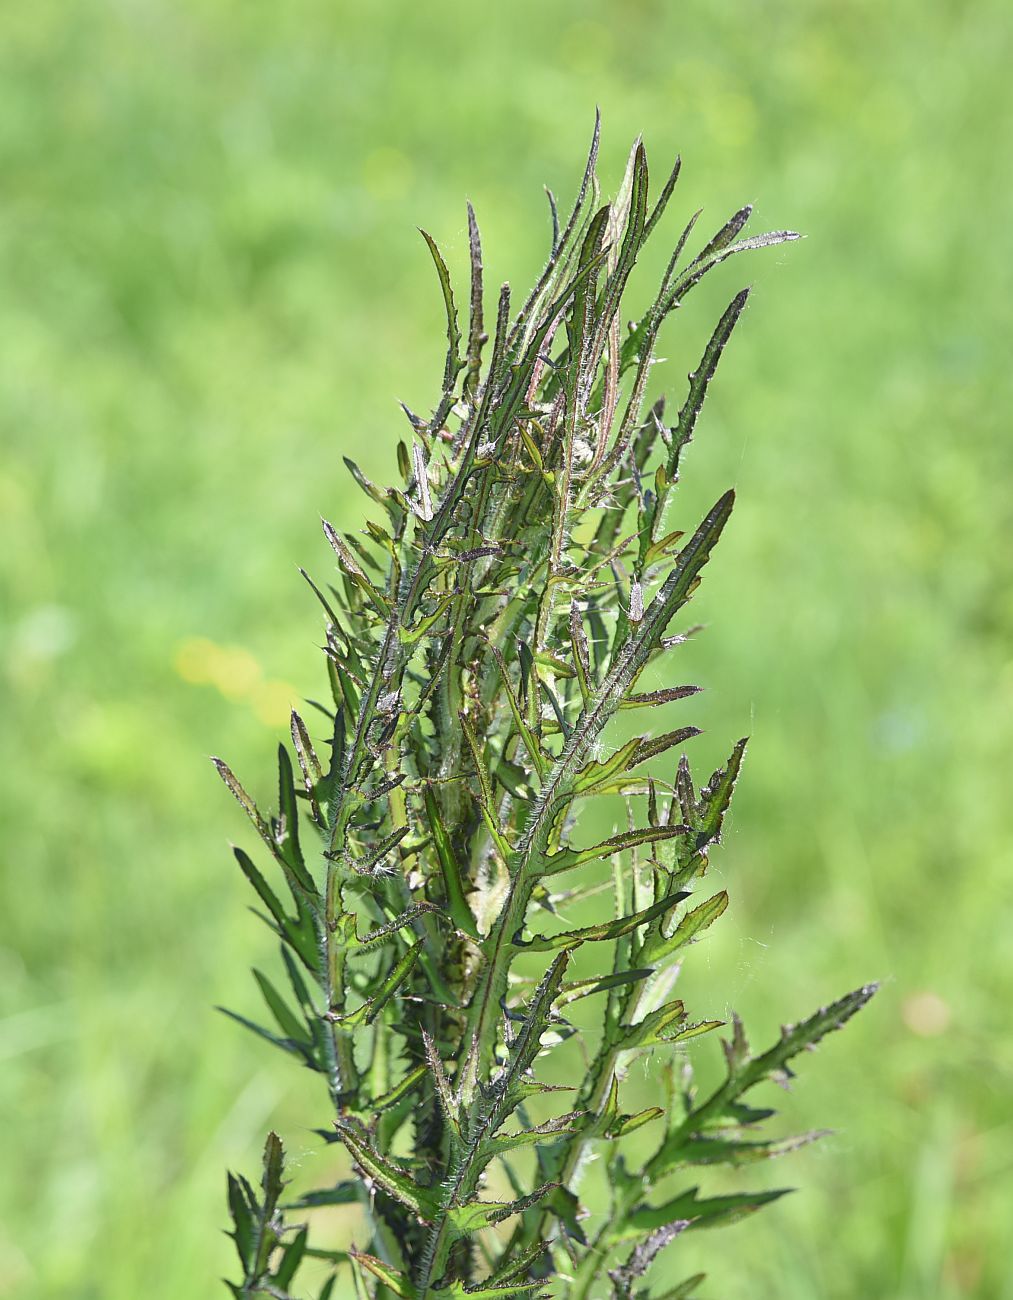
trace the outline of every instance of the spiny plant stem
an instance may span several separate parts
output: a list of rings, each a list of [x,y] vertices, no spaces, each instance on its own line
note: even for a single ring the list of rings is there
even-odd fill
[[[507,285],[500,290],[491,337],[486,336],[481,234],[468,206],[469,319],[462,329],[450,271],[435,240],[423,233],[443,299],[447,353],[431,416],[408,415],[412,434],[396,448],[398,483],[380,488],[346,460],[372,511],[360,534],[323,526],[338,565],[334,583],[313,588],[324,610],[330,699],[325,732],[315,740],[298,712],[291,718],[294,757],[279,749],[279,812],[266,818],[226,764],[215,763],[275,862],[286,903],[241,848],[235,854],[282,949],[285,986],[256,971],[269,1024],[235,1018],[321,1076],[329,1095],[331,1139],[343,1147],[356,1176],[283,1200],[283,1151],[275,1134],[268,1139],[261,1190],[230,1176],[229,1204],[243,1281],[229,1284],[234,1297],[288,1297],[308,1251],[352,1270],[358,1295],[374,1300],[479,1300],[540,1295],[648,1300],[640,1279],[684,1231],[731,1221],[781,1193],[700,1196],[693,1169],[772,1157],[807,1139],[769,1140],[754,1136],[773,1112],[746,1104],[745,1093],[789,1073],[789,1061],[846,1021],[874,992],[866,986],[788,1030],[768,1050],[753,1056],[737,1018],[725,1043],[726,1078],[699,1104],[687,1080],[680,1100],[627,1114],[619,1108],[624,1068],[642,1056],[658,1072],[686,1062],[686,1043],[721,1026],[692,1020],[672,991],[684,953],[725,910],[728,895],[700,889],[731,800],[746,742],[697,791],[683,749],[697,728],[672,724],[666,712],[697,689],[670,685],[669,656],[686,635],[673,632],[734,509],[727,491],[689,535],[665,531],[686,448],[749,291],[739,290],[717,323],[671,427],[662,400],[643,410],[661,327],[705,275],[733,255],[796,238],[787,231],[740,239],[750,209],[740,209],[688,260],[695,215],[681,231],[652,306],[622,333],[624,295],[645,243],[659,228],[681,169],[677,161],[652,208],[646,150],[638,139],[614,200],[598,204],[597,123],[579,194],[562,229],[553,200],[548,265],[514,317]],[[366,1213],[364,1248],[335,1253],[307,1240],[315,1209],[358,1202]],[[586,1239],[578,1176],[587,1154],[602,1151],[613,1202],[593,1242]],[[547,1051],[583,1079],[565,1113],[534,1067]],[[596,844],[576,832],[590,807],[628,827]],[[567,930],[559,913],[582,899],[598,908],[589,923]],[[632,736],[614,723],[625,711],[663,721]],[[489,1200],[494,1170],[514,1188],[513,1201]],[[655,1138],[634,1157],[626,1139],[641,1127]],[[608,912],[599,883],[611,868],[616,908]],[[565,979],[577,949],[594,975]],[[578,1056],[579,1036],[598,1027],[597,1047]],[[643,691],[640,678],[662,665],[662,685]],[[690,1297],[698,1277],[669,1294]]]

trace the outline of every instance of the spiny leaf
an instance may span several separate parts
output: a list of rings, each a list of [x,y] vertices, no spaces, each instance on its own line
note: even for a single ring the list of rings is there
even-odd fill
[[[751,1164],[795,1151],[828,1135],[829,1130],[817,1130],[794,1137],[770,1141],[749,1141],[708,1136],[695,1137],[679,1149],[677,1165],[726,1165],[737,1166]]]
[[[554,875],[573,868],[587,862],[644,845],[662,842],[685,834],[686,828],[681,826],[647,827],[617,834],[598,844],[584,849],[575,850],[571,849],[561,850],[548,859],[545,875]]]
[[[724,250],[736,237],[746,224],[752,212],[752,204],[742,207],[725,223],[695,258],[690,262],[690,267],[705,261],[711,256]]]
[[[656,737],[651,737],[643,739],[637,749],[629,767],[636,766],[665,752],[669,749],[683,744],[688,740],[700,734],[700,729],[692,725],[672,730]]]
[[[233,1236],[239,1258],[244,1270],[249,1270],[252,1264],[255,1247],[255,1229],[253,1210],[239,1180],[230,1173],[227,1178],[229,1208],[234,1227]]]
[[[377,1257],[354,1249],[350,1249],[349,1256],[353,1264],[375,1276],[382,1284],[401,1300],[415,1300],[418,1293],[406,1274]]]
[[[549,1248],[549,1242],[541,1240],[533,1243],[526,1248],[510,1252],[510,1257],[502,1260],[499,1266],[487,1280],[486,1285],[493,1287],[502,1286],[524,1276]],[[526,1289],[533,1284],[523,1284]]]
[[[419,917],[428,914],[443,915],[441,907],[423,900],[412,905],[389,922],[373,929],[361,938],[356,937],[356,946],[364,949],[392,936],[408,926]]]
[[[471,273],[469,326],[466,361],[467,371],[464,383],[464,392],[473,394],[479,384],[479,373],[483,340],[483,269],[480,233],[474,210],[469,201],[467,208]]]
[[[643,1205],[632,1211],[628,1217],[622,1235],[627,1236],[643,1231],[652,1231],[675,1221],[689,1220],[691,1228],[715,1226],[737,1220],[789,1194],[790,1188],[752,1193],[740,1193],[701,1199],[697,1196],[699,1189],[695,1187],[657,1207]]]
[[[519,933],[514,936],[513,943],[527,951],[549,951],[556,948],[573,948],[586,942],[614,940],[633,932],[639,927],[663,916],[688,895],[680,891],[667,896],[636,913],[610,921],[550,936],[536,935],[525,941]]]
[[[274,851],[275,846],[270,829],[252,799],[235,776],[230,767],[223,760],[212,756],[212,762],[224,782],[248,816],[262,838]]]
[[[461,1127],[457,1104],[455,1099],[442,1061],[433,1039],[427,1031],[423,1029],[422,1033],[427,1063],[446,1119],[459,1138],[461,1134]]]
[[[682,687],[664,688],[646,693],[629,695],[620,704],[620,709],[629,709],[643,707],[654,707],[676,701],[698,693],[702,688],[695,686],[684,686]]]
[[[450,1207],[449,1216],[456,1231],[463,1234],[472,1233],[497,1224],[538,1204],[554,1190],[555,1184],[550,1183],[542,1185],[526,1196],[510,1202],[495,1202],[473,1201],[463,1205]]]
[[[648,239],[656,225],[661,218],[665,210],[673,192],[681,170],[681,156],[677,156],[675,162],[658,199],[646,223],[644,231],[644,240]]]
[[[447,322],[448,349],[445,367],[443,386],[445,394],[449,392],[456,376],[463,364],[459,353],[461,338],[453,292],[448,268],[435,241],[429,233],[424,230],[420,230],[429,250],[436,268],[444,300]]]
[[[753,1082],[757,1082],[782,1068],[790,1060],[801,1052],[815,1047],[827,1034],[840,1029],[847,1021],[867,1004],[878,990],[879,983],[871,983],[853,991],[830,1005],[821,1009],[804,1021],[784,1029],[778,1043],[746,1066],[746,1075]]]
[[[638,736],[628,741],[610,757],[602,761],[592,761],[587,763],[576,775],[573,781],[573,791],[577,794],[591,794],[604,785],[612,776],[626,771],[646,737]]]
[[[368,496],[379,504],[386,506],[389,500],[385,493],[375,486],[353,460],[347,456],[342,456],[343,462],[356,483]]]
[[[544,1281],[495,1285],[480,1284],[473,1286],[467,1286],[460,1282],[452,1282],[447,1288],[440,1288],[438,1293],[441,1300],[446,1297],[456,1300],[509,1300],[520,1296],[529,1297],[544,1287]]]
[[[644,1275],[662,1249],[690,1226],[690,1219],[677,1219],[663,1225],[649,1233],[646,1238],[635,1247],[624,1266],[610,1271],[609,1275],[613,1283],[614,1293],[618,1300],[630,1300],[634,1283]]]
[[[684,1003],[680,1000],[673,1000],[646,1015],[634,1025],[622,1029],[619,1044],[624,1051],[637,1047],[648,1047],[671,1041],[674,1036],[673,1031],[681,1027],[686,1018]]]
[[[335,1125],[338,1137],[362,1172],[387,1194],[410,1210],[421,1220],[431,1220],[439,1213],[439,1203],[433,1192],[421,1186],[405,1172],[371,1146],[363,1133],[347,1120],[339,1119]]]
[[[721,891],[686,914],[676,928],[667,939],[659,935],[657,940],[648,944],[648,951],[652,960],[670,956],[695,938],[713,923],[725,910],[728,904],[728,896],[726,891]]]
[[[404,953],[381,983],[376,992],[356,1010],[350,1013],[331,1012],[329,1017],[346,1030],[372,1023],[410,975],[420,955],[421,950],[426,941],[424,937],[414,942]]]
[[[701,792],[691,823],[696,833],[697,846],[719,841],[724,818],[728,809],[747,745],[747,739],[743,738],[737,742],[725,767],[717,769]]]
[[[482,1156],[491,1158],[501,1156],[516,1148],[536,1145],[548,1140],[558,1140],[562,1137],[568,1136],[575,1131],[575,1123],[584,1116],[584,1112],[570,1112],[530,1128],[507,1134],[500,1134],[494,1137],[484,1139]]]
[[[691,440],[699,414],[704,402],[709,384],[715,373],[722,353],[747,302],[750,290],[746,287],[737,294],[723,314],[706,347],[700,363],[697,368],[690,376],[689,392],[679,414],[668,463],[668,473],[671,478],[677,468],[679,452]]]

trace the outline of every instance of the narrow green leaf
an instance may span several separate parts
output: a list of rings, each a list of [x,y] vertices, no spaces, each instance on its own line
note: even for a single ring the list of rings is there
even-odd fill
[[[305,724],[297,711],[293,709],[291,713],[290,725],[293,745],[303,778],[304,790],[309,801],[312,816],[320,826],[324,823],[315,792],[323,776],[323,770],[314,748]]]
[[[660,1206],[641,1206],[631,1212],[627,1219],[622,1233],[623,1237],[645,1231],[650,1231],[674,1221],[690,1219],[692,1228],[714,1226],[735,1221],[789,1194],[790,1188],[762,1192],[734,1194],[703,1199],[698,1198],[698,1188],[693,1188]]]
[[[461,1127],[458,1109],[444,1066],[434,1041],[430,1034],[423,1029],[422,1034],[426,1059],[431,1077],[445,1118],[459,1139],[461,1135]]]
[[[766,1052],[749,1063],[744,1072],[749,1086],[778,1072],[794,1057],[803,1051],[815,1047],[826,1035],[839,1029],[870,1001],[879,988],[879,983],[871,983],[851,992],[832,1004],[819,1010],[806,1020],[784,1029],[778,1042]]]
[[[715,373],[723,351],[746,305],[751,290],[747,288],[740,291],[725,310],[709,340],[697,369],[689,375],[689,392],[679,413],[667,464],[667,474],[670,479],[676,478],[680,452],[691,439],[711,381]]]
[[[449,1220],[459,1234],[470,1234],[495,1225],[538,1204],[555,1189],[556,1184],[548,1183],[537,1188],[530,1194],[511,1202],[497,1202],[473,1201],[466,1204],[452,1207],[448,1213]]]
[[[390,1108],[422,1083],[428,1077],[428,1069],[423,1063],[408,1071],[402,1079],[385,1093],[372,1099],[369,1109],[375,1113],[381,1112]]]
[[[462,710],[458,715],[471,754],[477,776],[479,780],[482,804],[491,812],[493,805],[493,793],[492,786],[484,758],[479,746],[477,736],[469,715]]]
[[[289,1203],[286,1208],[297,1210],[325,1206],[358,1204],[361,1199],[361,1186],[358,1182],[344,1181],[332,1187],[309,1191]]]
[[[296,1042],[303,1041],[309,1045],[307,1028],[294,1014],[268,978],[260,971],[254,968],[253,975],[269,1008],[283,1035]]]
[[[701,733],[699,728],[692,726],[686,726],[662,734],[656,737],[648,737],[641,742],[629,766],[631,768],[640,764],[665,752],[669,749],[683,744]]]
[[[722,251],[730,245],[747,223],[752,211],[752,205],[745,205],[735,213],[719,230],[708,243],[690,263],[691,267],[705,261],[712,256]]]
[[[376,487],[362,471],[355,461],[344,455],[342,458],[346,467],[356,483],[370,498],[379,504],[386,506],[389,499],[383,491]]]
[[[252,1264],[255,1247],[255,1226],[252,1212],[239,1181],[234,1175],[229,1174],[227,1180],[229,1208],[234,1227],[233,1236],[240,1262],[245,1272],[248,1272]]]
[[[513,1149],[536,1145],[547,1141],[556,1141],[564,1137],[572,1135],[576,1130],[574,1126],[585,1114],[578,1111],[550,1119],[538,1125],[512,1133],[500,1134],[483,1140],[482,1144],[481,1159],[500,1157]]]
[[[499,1287],[526,1275],[533,1265],[550,1249],[548,1241],[540,1240],[521,1250],[510,1250],[509,1255],[486,1281],[484,1285],[491,1287]],[[533,1284],[523,1283],[524,1291]]]
[[[579,999],[612,989],[640,982],[650,977],[654,972],[654,968],[622,970],[602,977],[595,976],[566,984],[562,995],[558,1000],[558,1005],[561,1007]]]
[[[634,1248],[625,1265],[610,1271],[609,1275],[613,1283],[615,1300],[632,1300],[633,1286],[638,1279],[644,1275],[662,1249],[690,1226],[690,1219],[675,1219],[653,1230]]]
[[[648,942],[648,952],[652,961],[669,956],[693,940],[723,914],[728,904],[728,896],[726,891],[721,891],[687,913],[673,932],[667,939],[659,935],[656,940]]]
[[[270,1131],[265,1143],[261,1184],[264,1197],[261,1235],[257,1265],[258,1275],[267,1267],[273,1245],[273,1234],[268,1232],[268,1225],[273,1218],[275,1210],[283,1190],[283,1180],[284,1152],[281,1140],[275,1131]]]
[[[678,1285],[663,1292],[651,1300],[689,1300],[691,1293],[705,1280],[706,1274],[700,1273],[688,1278]]]
[[[572,656],[584,707],[588,706],[592,696],[591,669],[587,639],[578,603],[575,597],[570,605],[570,628]]]
[[[260,1037],[287,1052],[298,1057],[313,1070],[319,1067],[308,1044],[304,1041],[279,1036],[227,1008],[219,1006],[216,1009]]]
[[[407,927],[420,916],[429,914],[444,915],[442,909],[433,903],[423,901],[412,905],[389,922],[373,929],[361,938],[355,937],[355,944],[357,948],[363,949],[371,947],[382,940],[390,938]]]
[[[248,816],[262,838],[274,852],[276,847],[270,829],[253,801],[227,764],[217,757],[212,757],[212,762],[224,782]]]
[[[424,802],[428,821],[437,851],[447,900],[448,910],[456,926],[474,939],[479,937],[478,927],[467,901],[460,869],[434,794],[431,787],[427,785],[424,790]]]
[[[548,766],[536,739],[531,732],[523,716],[519,702],[509,678],[507,666],[500,651],[492,642],[488,642],[488,648],[499,668],[505,695],[517,730],[539,777],[544,776]],[[522,679],[522,695],[524,688],[524,679]]]
[[[308,1231],[307,1227],[301,1227],[293,1239],[285,1246],[281,1261],[275,1270],[272,1281],[276,1288],[285,1290],[292,1281],[307,1248]]]
[[[649,1013],[634,1025],[622,1028],[619,1044],[623,1050],[653,1046],[672,1041],[674,1036],[673,1031],[678,1029],[687,1018],[682,1000],[674,1000]]]
[[[676,906],[687,894],[678,891],[633,914],[610,921],[550,936],[536,935],[525,941],[519,931],[513,938],[514,945],[529,951],[550,951],[557,948],[572,948],[586,942],[614,940],[633,932],[640,926],[664,915]]]
[[[367,1271],[379,1280],[381,1284],[402,1300],[415,1300],[418,1292],[404,1273],[377,1257],[351,1248],[348,1253],[350,1258],[355,1265]]]
[[[478,386],[482,347],[484,340],[483,317],[483,269],[480,233],[474,210],[470,202],[467,206],[471,276],[469,325],[466,358],[466,375],[464,383],[464,392],[473,395]]]
[[[737,742],[725,767],[717,769],[701,792],[691,824],[696,833],[697,848],[719,841],[725,815],[729,807],[747,745],[747,738],[742,738]]]
[[[239,847],[233,845],[233,853],[244,874],[257,893],[275,921],[280,931],[286,926],[287,918],[282,905],[247,854]]]
[[[335,1124],[339,1139],[362,1172],[384,1191],[423,1221],[432,1220],[439,1213],[439,1202],[434,1192],[417,1184],[408,1173],[380,1154],[371,1146],[365,1136],[347,1120],[339,1119]]]
[[[445,1296],[454,1300],[510,1300],[514,1297],[531,1296],[542,1289],[545,1285],[544,1281],[510,1283],[499,1285],[488,1285],[481,1283],[469,1287],[460,1282],[452,1282],[445,1288],[441,1288],[439,1292],[440,1300]]]
[[[682,826],[647,827],[617,834],[596,845],[577,850],[569,849],[561,850],[547,859],[545,875],[554,875],[571,869],[584,863],[647,844],[662,842],[684,835],[687,829]]]
[[[671,172],[653,209],[646,223],[644,231],[644,241],[646,241],[661,218],[665,210],[673,192],[681,170],[681,156],[677,156]]]
[[[573,791],[577,794],[592,794],[613,776],[626,771],[646,737],[638,736],[628,741],[606,760],[588,762],[576,775],[573,781]]]
[[[449,271],[442,255],[434,239],[424,230],[419,229],[431,254],[436,269],[444,299],[447,321],[448,349],[445,366],[443,385],[444,393],[450,393],[456,377],[463,365],[460,355],[460,347],[461,337]]]
[[[411,973],[419,957],[422,948],[426,941],[424,937],[419,939],[408,948],[382,982],[374,995],[354,1011],[346,1014],[330,1012],[330,1018],[346,1029],[371,1024],[377,1017]]]
[[[644,707],[654,707],[683,699],[700,692],[702,688],[698,686],[682,686],[684,687],[665,688],[645,693],[628,695],[620,704],[620,709],[630,709]]]
[[[302,888],[311,896],[316,893],[316,886],[305,865],[299,841],[299,818],[291,760],[284,745],[279,744],[278,751],[279,779],[279,816],[273,827],[276,852],[286,863]]]
[[[614,1122],[609,1125],[606,1136],[610,1138],[624,1137],[665,1114],[664,1109],[657,1107],[650,1107],[638,1112],[618,1116]]]
[[[679,1148],[677,1161],[670,1167],[701,1165],[728,1165],[737,1167],[770,1159],[795,1151],[828,1135],[829,1130],[819,1130],[788,1138],[770,1141],[748,1141],[703,1135],[691,1139]]]

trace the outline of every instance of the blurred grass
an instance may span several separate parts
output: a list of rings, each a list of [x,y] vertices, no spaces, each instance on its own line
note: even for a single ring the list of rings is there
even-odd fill
[[[758,199],[757,227],[790,224],[809,233],[805,244],[725,269],[668,332],[666,384],[676,395],[716,307],[748,278],[759,290],[714,390],[687,476],[685,522],[733,480],[741,506],[697,605],[711,630],[685,651],[684,676],[712,688],[691,711],[709,729],[694,756],[701,770],[747,728],[753,744],[719,871],[734,907],[686,968],[697,1012],[741,1011],[759,1036],[872,975],[888,982],[872,1010],[809,1061],[785,1109],[796,1126],[832,1124],[838,1135],[773,1171],[804,1191],[725,1236],[689,1238],[670,1252],[673,1275],[706,1266],[713,1297],[1013,1297],[1005,1247],[1013,1139],[1007,1096],[1013,1083],[1009,761],[1013,705],[1008,234],[1013,208],[1004,147],[1013,126],[1010,19],[1000,0],[667,6],[643,0],[484,7],[138,0],[70,5],[39,0],[0,9],[0,543],[3,718],[0,1108],[8,1123],[0,1201],[0,1295],[153,1300],[214,1294],[229,1263],[222,1200],[224,1166],[253,1169],[265,1126],[275,1121],[305,1165],[324,1158],[304,1128],[312,1086],[213,1013],[212,1003],[251,1004],[246,967],[266,948],[224,844],[243,830],[204,757],[218,751],[267,796],[273,746],[291,700],[320,690],[317,617],[294,566],[328,572],[316,516],[357,517],[340,453],[384,476],[401,426],[395,396],[423,409],[434,399],[441,357],[439,299],[413,222],[429,227],[461,266],[466,194],[482,219],[491,281],[531,277],[547,245],[542,182],[569,198],[597,100],[605,115],[604,183],[616,180],[631,137],[643,130],[657,174],[682,150],[681,213],[704,204],[713,226],[744,199]]]

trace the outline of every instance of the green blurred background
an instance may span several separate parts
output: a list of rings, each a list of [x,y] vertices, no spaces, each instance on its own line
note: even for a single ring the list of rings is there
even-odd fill
[[[708,728],[693,754],[701,770],[746,729],[754,737],[732,827],[716,868],[734,906],[689,963],[695,1012],[742,1011],[757,1039],[871,976],[886,982],[871,1010],[809,1060],[784,1108],[795,1127],[832,1125],[837,1135],[782,1162],[773,1175],[804,1190],[740,1227],[671,1248],[673,1276],[706,1266],[713,1298],[1013,1297],[1005,1234],[1013,1207],[1010,759],[1013,692],[1010,452],[1013,39],[1005,0],[824,0],[737,4],[516,0],[510,5],[159,0],[15,0],[0,7],[0,652],[2,800],[0,1296],[164,1300],[225,1294],[224,1167],[254,1170],[266,1126],[277,1124],[308,1177],[323,1167],[306,1115],[324,1116],[314,1083],[213,1012],[214,1002],[252,1009],[248,965],[272,958],[226,844],[246,831],[206,759],[221,752],[265,799],[289,703],[321,689],[318,614],[295,566],[330,573],[318,515],[352,526],[362,507],[339,461],[346,452],[383,478],[403,428],[395,397],[429,408],[442,364],[440,299],[415,223],[428,227],[463,272],[466,195],[482,220],[490,278],[527,282],[547,249],[543,181],[570,200],[597,101],[604,111],[603,185],[616,185],[632,137],[643,131],[657,178],[678,150],[685,162],[674,213],[640,275],[645,296],[683,217],[701,204],[712,229],[743,200],[757,201],[754,229],[794,225],[808,241],[724,266],[667,330],[665,381],[677,396],[715,313],[744,282],[757,285],[750,311],[724,362],[689,465],[682,523],[734,481],[741,503],[695,608],[711,630],[684,652],[683,673],[710,688],[684,715]]]

